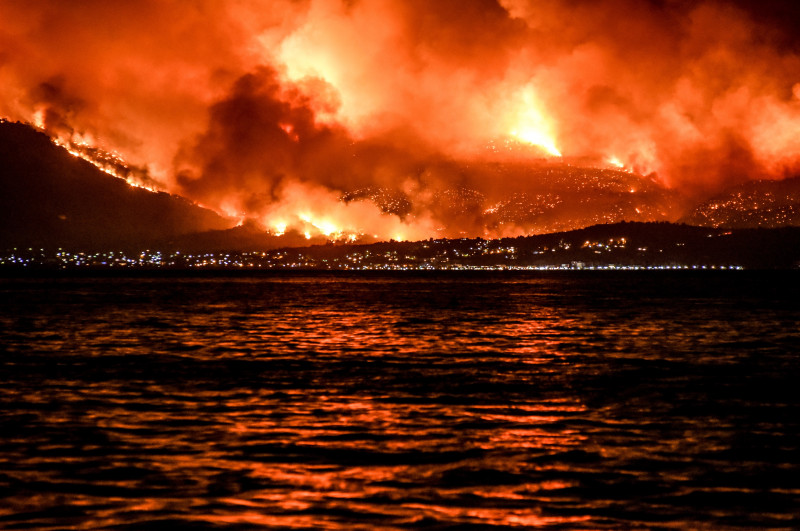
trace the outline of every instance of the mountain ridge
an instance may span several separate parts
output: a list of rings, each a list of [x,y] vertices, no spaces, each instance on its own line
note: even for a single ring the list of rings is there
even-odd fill
[[[234,227],[233,222],[180,196],[133,187],[122,179],[111,176],[52,142],[50,137],[26,124],[0,121],[0,237],[0,248],[67,248],[87,250],[132,249],[154,248],[216,251],[230,249],[266,250],[326,243],[325,236],[309,236],[290,230],[281,236],[271,234],[257,223],[249,222]],[[696,206],[678,220],[689,225],[720,228],[776,227],[800,225],[800,177],[781,181],[751,181]],[[499,223],[515,223],[516,217],[540,218],[564,200],[555,196],[558,185],[575,181],[578,169],[537,169],[556,180],[542,183],[536,193],[514,193],[487,211]],[[486,198],[476,191],[455,189],[442,191],[440,201],[450,217],[469,216]],[[383,210],[399,209],[397,215],[410,208],[400,197],[382,189],[366,189],[343,195],[342,201],[370,200],[381,204]],[[629,186],[626,173],[593,169],[592,180],[609,173],[621,182],[609,187],[609,198],[618,197],[619,191]],[[591,215],[584,220],[589,226],[581,230],[614,225],[628,214],[633,202],[608,217],[616,222],[590,225]],[[637,194],[661,194],[662,190],[645,179],[631,181],[641,185],[641,191],[631,190],[631,197],[645,197]],[[571,229],[549,230],[539,236],[570,234]],[[593,182],[586,184],[591,191],[601,185]],[[577,201],[571,208],[586,208]],[[557,222],[550,228],[559,229]]]
[[[134,187],[122,180],[106,174],[88,162],[72,155],[64,149],[55,145],[47,135],[21,123],[3,122],[0,126],[0,204],[0,247],[75,246],[97,249],[119,246],[138,246],[162,239],[196,232],[229,228],[232,223],[212,211],[198,206],[181,197]]]

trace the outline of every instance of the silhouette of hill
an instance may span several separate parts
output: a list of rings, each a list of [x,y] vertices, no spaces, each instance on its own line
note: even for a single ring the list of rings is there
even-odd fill
[[[558,267],[577,268],[590,267],[729,266],[753,269],[795,269],[800,267],[800,227],[744,229],[724,229],[692,226],[665,222],[623,222],[611,224],[603,224],[566,232],[490,240],[475,238],[426,240],[414,242],[384,242],[367,245],[332,245],[290,249],[282,253],[286,262],[298,262],[312,268],[340,269],[345,266],[400,267],[419,269],[422,264],[434,269],[451,269],[460,267]]]
[[[176,250],[192,252],[211,252],[237,250],[260,251],[286,247],[296,247],[307,246],[311,244],[323,244],[327,242],[327,238],[323,236],[315,236],[310,239],[295,231],[289,231],[279,236],[271,234],[257,224],[247,220],[244,224],[228,229],[189,233],[170,238],[162,239],[155,243],[153,248],[165,250]]]
[[[154,242],[195,232],[227,229],[232,223],[212,211],[200,207],[174,195],[153,192],[131,186],[124,181],[104,173],[88,162],[53,144],[48,136],[20,123],[0,122],[0,247],[64,247],[91,249],[101,249],[148,246]]]

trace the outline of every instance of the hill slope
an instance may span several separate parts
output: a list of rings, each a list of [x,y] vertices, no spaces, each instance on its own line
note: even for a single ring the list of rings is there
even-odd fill
[[[24,124],[0,122],[0,247],[66,247],[92,249],[105,249],[129,246],[146,246],[151,242],[194,232],[226,229],[232,224],[215,213],[175,196],[132,187],[122,180],[110,176],[52,143],[48,137]]]
[[[778,181],[770,181],[766,180],[750,181],[729,190],[699,205],[686,215],[681,221],[693,225],[734,228],[769,228],[787,226],[800,226],[800,177]]]

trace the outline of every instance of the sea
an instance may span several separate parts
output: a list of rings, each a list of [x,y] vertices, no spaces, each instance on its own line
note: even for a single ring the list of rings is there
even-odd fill
[[[179,274],[175,273],[7,276],[0,280],[0,529],[467,529],[517,528],[592,529],[800,529],[800,279],[797,272],[739,271],[665,272],[572,272]]]

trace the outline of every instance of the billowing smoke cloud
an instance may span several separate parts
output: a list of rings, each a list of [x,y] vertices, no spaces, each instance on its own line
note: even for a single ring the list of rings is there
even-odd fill
[[[0,4],[0,116],[38,123],[57,137],[75,137],[121,154],[134,165],[145,166],[161,186],[238,217],[253,217],[278,233],[286,225],[335,235],[343,231],[378,234],[382,237],[418,237],[486,231],[481,213],[505,192],[530,193],[531,175],[519,166],[519,150],[494,147],[529,143],[533,159],[614,161],[685,196],[700,198],[747,179],[780,178],[800,174],[800,43],[793,33],[800,11],[790,2],[766,1],[754,9],[746,2],[523,0],[308,0],[167,2],[152,0],[129,2],[33,0]],[[464,189],[458,208],[441,209],[441,197]],[[566,201],[561,193],[538,190],[538,200]],[[495,225],[487,235],[514,231]],[[381,201],[361,201],[383,193]]]

